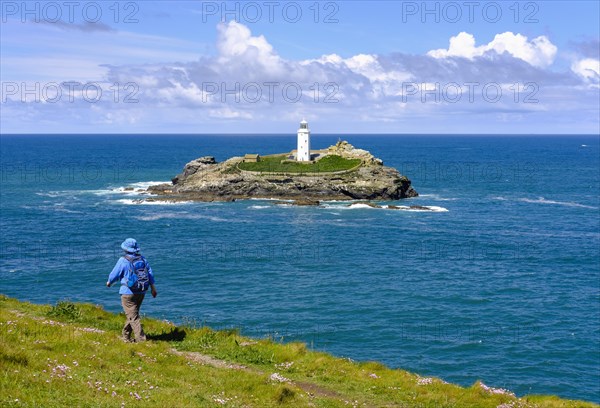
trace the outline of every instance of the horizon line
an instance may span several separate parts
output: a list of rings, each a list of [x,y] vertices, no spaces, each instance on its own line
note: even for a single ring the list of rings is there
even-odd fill
[[[281,132],[273,133],[209,133],[158,133],[154,132],[150,133],[80,133],[69,132],[65,133],[0,133],[0,137],[7,136],[295,136],[295,133],[285,133]],[[357,133],[311,133],[311,136],[365,136],[369,135],[380,136],[479,136],[483,137],[488,136],[596,136],[600,137],[600,133],[394,133],[390,132],[382,133],[367,133],[363,132]]]

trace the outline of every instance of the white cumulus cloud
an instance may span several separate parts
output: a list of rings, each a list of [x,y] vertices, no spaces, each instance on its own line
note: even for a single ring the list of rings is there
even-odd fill
[[[460,57],[471,59],[482,56],[488,52],[493,51],[499,54],[507,53],[528,63],[533,66],[542,68],[551,65],[554,61],[557,51],[557,47],[545,36],[539,36],[529,41],[527,37],[521,34],[515,34],[511,32],[506,32],[496,35],[492,41],[484,45],[476,46],[476,42],[473,35],[465,32],[461,32],[456,36],[450,37],[449,49],[438,49],[429,51],[428,55],[435,58]]]
[[[587,80],[594,81],[599,81],[600,77],[600,60],[595,59],[591,58],[584,58],[586,59],[578,60],[571,65],[571,70],[581,77]]]
[[[219,63],[223,65],[233,64],[236,67],[252,65],[253,66],[258,66],[268,72],[274,73],[281,72],[283,62],[263,35],[257,36],[253,36],[249,28],[244,25],[231,20],[229,23],[222,23],[217,27],[218,31],[217,49],[219,52]]]
[[[595,53],[580,53],[573,57],[570,69],[552,66],[557,49],[544,35],[532,39],[510,32],[500,33],[488,44],[477,45],[474,35],[463,32],[451,38],[449,47],[418,55],[398,52],[390,54],[360,53],[341,56],[333,53],[312,59],[283,58],[262,34],[253,33],[244,25],[233,21],[217,25],[216,54],[183,58],[166,54],[164,60],[139,63],[101,65],[106,74],[89,71],[83,79],[100,83],[106,97],[91,107],[80,97],[73,103],[22,104],[19,93],[7,98],[0,116],[5,131],[60,131],[66,123],[73,124],[70,130],[84,132],[91,123],[94,131],[123,131],[238,132],[246,130],[272,132],[280,125],[285,129],[302,117],[321,122],[320,132],[400,131],[459,132],[466,128],[460,123],[467,119],[470,131],[487,131],[493,124],[508,132],[539,132],[541,127],[555,131],[573,132],[572,124],[577,122],[579,132],[598,128],[598,121],[588,113],[597,107],[600,77],[600,64]],[[122,88],[119,104],[114,104],[111,89],[115,83],[124,84],[135,83],[134,103],[126,103],[122,100],[132,92]],[[500,100],[493,100],[485,91],[487,84],[492,95],[496,89]]]
[[[409,72],[393,69],[383,67],[377,55],[367,54],[359,54],[345,59],[336,54],[322,55],[319,59],[301,61],[302,66],[313,63],[324,66],[331,65],[335,68],[339,76],[344,70],[355,75],[359,75],[367,79],[371,86],[374,97],[379,97],[387,95],[396,95],[400,94],[402,82],[409,81],[413,78],[413,74]],[[364,84],[359,85],[353,84],[354,89],[364,88]]]
[[[401,71],[385,69],[381,64],[377,55],[367,54],[359,54],[345,59],[336,54],[324,55],[318,59],[303,61],[302,64],[305,65],[314,62],[321,64],[331,64],[337,68],[344,67],[357,74],[363,75],[371,81],[376,82],[397,81],[408,80],[412,77],[411,73]]]

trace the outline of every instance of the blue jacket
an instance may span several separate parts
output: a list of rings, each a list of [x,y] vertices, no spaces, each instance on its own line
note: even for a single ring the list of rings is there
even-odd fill
[[[111,286],[115,283],[120,280],[121,282],[121,286],[119,292],[122,296],[124,294],[128,295],[131,294],[146,293],[144,292],[134,292],[127,286],[128,276],[132,271],[131,264],[128,260],[123,257],[120,257],[109,276],[108,281]],[[146,263],[148,269],[149,277],[149,281],[150,285],[154,285],[155,281],[152,270],[149,264],[145,258],[143,258]]]

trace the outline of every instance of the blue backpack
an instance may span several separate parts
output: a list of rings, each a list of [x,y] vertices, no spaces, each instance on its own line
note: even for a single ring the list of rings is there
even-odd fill
[[[125,255],[124,257],[130,264],[130,270],[128,276],[127,282],[127,286],[135,293],[145,292],[149,286],[149,274],[147,265],[145,259],[140,255],[131,256]]]

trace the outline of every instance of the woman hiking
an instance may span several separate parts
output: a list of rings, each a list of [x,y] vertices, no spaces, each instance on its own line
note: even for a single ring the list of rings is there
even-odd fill
[[[118,281],[121,281],[120,292],[122,306],[126,316],[126,321],[122,331],[123,340],[127,342],[141,342],[147,340],[141,324],[139,311],[146,292],[150,287],[153,298],[157,296],[154,277],[152,270],[146,259],[140,253],[140,249],[136,240],[132,238],[127,238],[120,246],[126,252],[117,262],[109,276],[105,286],[109,287]],[[135,341],[131,336],[133,332]]]

